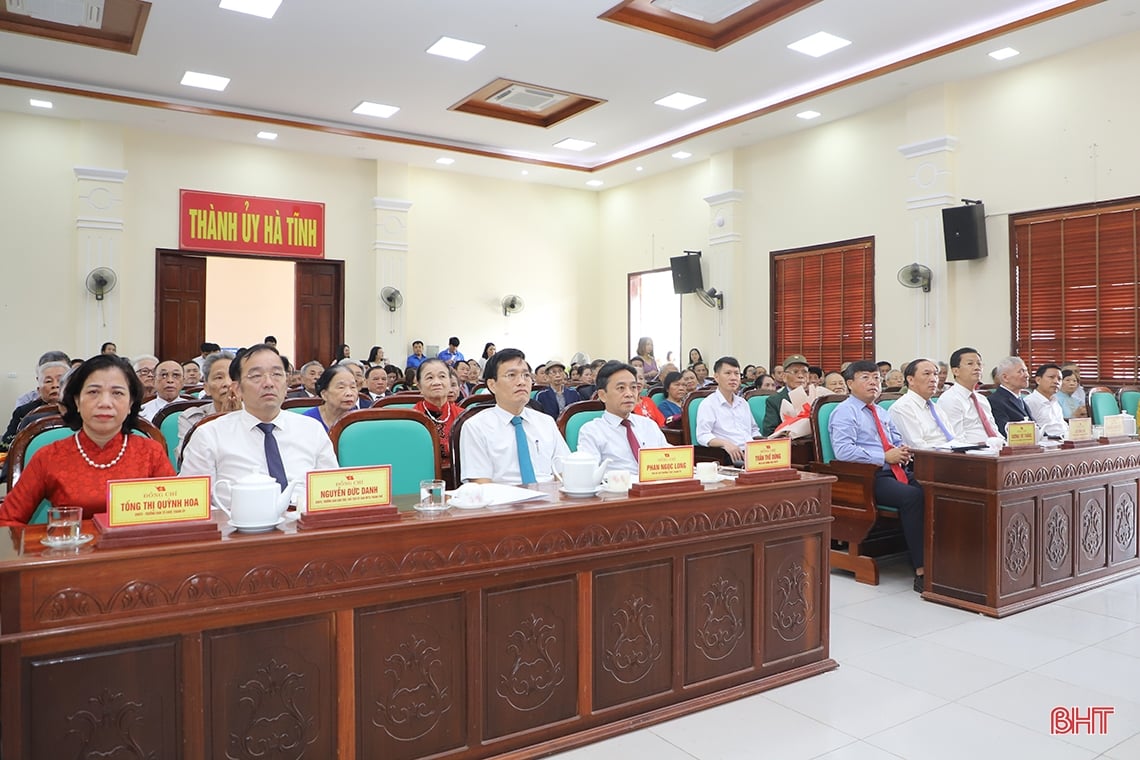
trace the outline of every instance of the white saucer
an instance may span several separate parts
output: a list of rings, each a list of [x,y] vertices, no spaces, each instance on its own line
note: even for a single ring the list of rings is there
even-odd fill
[[[596,495],[597,489],[599,487],[594,487],[588,490],[582,491],[572,491],[564,487],[560,487],[559,491],[564,494],[575,497],[588,497]]]
[[[613,489],[601,484],[596,490],[595,493],[599,495],[603,494],[612,495],[628,495],[629,488],[621,489]]]
[[[42,544],[53,548],[64,548],[81,546],[88,543],[94,539],[94,534],[81,534],[76,540],[69,539],[57,540],[46,537],[40,540]]]
[[[286,522],[286,518],[282,517],[272,524],[264,525],[252,525],[235,523],[230,519],[230,525],[240,532],[247,533],[262,533],[271,531]]]

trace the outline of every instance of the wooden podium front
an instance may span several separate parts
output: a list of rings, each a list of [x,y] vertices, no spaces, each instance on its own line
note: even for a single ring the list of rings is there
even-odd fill
[[[927,586],[924,598],[999,617],[1052,601],[1139,572],[1137,499],[1140,488],[1140,443],[1132,442],[1073,449],[995,456],[916,451],[914,472],[925,489],[925,561]]]
[[[531,757],[579,745],[832,669],[829,647],[830,478],[808,474],[798,481],[752,486],[722,485],[695,493],[633,499],[589,499],[429,516],[404,511],[398,521],[365,526],[251,535],[231,534],[210,542],[52,553],[40,546],[41,528],[0,530],[0,715],[4,758],[143,757],[190,760],[257,757],[308,758]]]

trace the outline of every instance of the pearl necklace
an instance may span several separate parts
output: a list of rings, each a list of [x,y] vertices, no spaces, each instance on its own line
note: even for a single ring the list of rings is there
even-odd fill
[[[84,450],[80,442],[78,431],[74,436],[74,438],[77,448],[81,456],[87,464],[96,469],[108,469],[114,466],[121,460],[125,453],[129,436],[128,434],[123,434],[123,442],[118,454],[111,462],[104,464],[98,464],[93,461]]]
[[[425,399],[424,410],[424,414],[430,418],[437,425],[445,423],[450,419],[452,411],[449,403],[445,399],[443,406],[440,410],[441,413],[446,411],[445,415],[441,417],[436,417],[428,407]]]

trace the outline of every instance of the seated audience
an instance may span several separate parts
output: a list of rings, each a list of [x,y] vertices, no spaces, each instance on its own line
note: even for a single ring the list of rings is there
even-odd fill
[[[608,469],[625,470],[635,474],[639,472],[638,455],[641,448],[660,448],[668,445],[660,428],[652,419],[633,413],[639,399],[640,385],[632,365],[609,361],[597,373],[598,397],[606,405],[603,415],[584,424],[579,433],[578,450],[596,455],[599,461],[610,459]]]
[[[633,410],[633,414],[649,418],[659,427],[665,425],[665,418],[653,400],[647,396],[641,394],[645,387],[645,383],[643,371],[634,365],[630,365],[635,367],[637,377],[638,389],[638,399]]]
[[[701,351],[695,347],[690,349],[688,357],[687,369],[691,369],[698,363],[703,363],[703,357]]]
[[[536,386],[546,386],[548,383],[546,368],[546,364],[542,364],[535,368],[534,375]]]
[[[1066,420],[1088,416],[1088,409],[1082,401],[1078,401],[1077,396],[1078,391],[1082,390],[1079,386],[1079,378],[1074,369],[1062,369],[1061,389],[1056,394],[1063,411]]]
[[[140,416],[151,422],[154,418],[155,414],[170,403],[179,399],[184,383],[183,378],[183,371],[180,363],[172,360],[167,360],[158,364],[155,371],[155,384],[156,396],[141,407]]]
[[[15,408],[8,427],[3,437],[2,442],[5,449],[11,444],[17,433],[22,428],[21,423],[29,413],[41,406],[58,404],[63,377],[71,370],[69,364],[64,361],[49,361],[37,367],[37,393],[31,400]]]
[[[412,343],[413,353],[407,357],[406,364],[406,369],[417,369],[420,364],[427,358],[424,353],[424,345],[423,341],[417,340]]]
[[[484,348],[480,358],[475,360],[480,368],[480,380],[482,375],[482,370],[485,368],[487,360],[496,352],[496,345],[492,342],[487,342]]]
[[[938,373],[939,381],[938,389],[937,393],[941,394],[945,389],[948,383],[947,379],[949,375],[949,364],[944,361],[938,361],[937,364],[939,369]]]
[[[384,368],[388,378],[388,388],[390,393],[394,393],[396,390],[398,385],[402,382],[404,375],[404,371],[394,365],[386,365]]]
[[[195,386],[203,383],[203,368],[193,359],[182,364],[184,387],[189,386]]]
[[[142,387],[130,364],[113,354],[99,354],[71,373],[61,397],[64,408],[63,421],[75,434],[42,447],[27,464],[21,476],[0,506],[0,525],[20,525],[28,523],[44,499],[56,506],[82,506],[84,520],[106,510],[107,482],[113,480],[173,476],[174,472],[164,447],[155,440],[129,433],[137,420],[142,398]]]
[[[812,385],[820,385],[825,372],[821,367],[813,366],[808,366],[808,377],[807,382]],[[901,372],[900,374],[900,387],[901,385]]]
[[[216,353],[222,351],[218,344],[211,342],[202,342],[200,345],[200,355],[193,359],[199,366],[200,368],[204,366],[204,362],[205,358],[212,353]]]
[[[827,390],[834,394],[841,395],[846,395],[846,383],[841,372],[833,372],[826,373],[824,380],[824,385]]]
[[[913,449],[927,449],[958,445],[949,426],[943,419],[938,409],[938,404],[931,401],[938,386],[938,367],[932,360],[917,359],[907,364],[903,371],[908,391],[890,407],[890,416],[906,446]]]
[[[774,392],[778,390],[774,378],[769,374],[766,373],[757,375],[756,379],[754,382],[754,389],[761,391],[770,391]]]
[[[376,364],[369,367],[365,376],[365,385],[366,391],[373,402],[391,395],[388,386],[389,377],[384,366]]]
[[[50,362],[62,362],[69,365],[71,361],[66,353],[54,350],[46,352],[40,356],[36,364],[37,376],[38,379],[38,368]],[[24,405],[38,398],[40,394],[37,383],[37,387],[19,396],[14,404],[14,408]]]
[[[742,384],[747,385],[754,384],[758,376],[756,366],[750,364],[743,367],[742,378]]]
[[[808,380],[808,362],[804,356],[797,354],[787,358],[782,366],[784,385],[775,393],[768,396],[765,403],[765,412],[761,434],[766,437],[771,435],[782,422],[781,411],[782,402],[789,401],[789,392],[806,384]]]
[[[664,376],[663,385],[665,397],[657,406],[664,418],[666,427],[672,425],[678,421],[682,413],[683,403],[688,393],[682,379],[681,372],[672,372]]]
[[[666,362],[659,367],[658,380],[659,381],[663,379],[665,375],[675,372],[679,372],[677,365],[671,362]]]
[[[708,367],[703,361],[699,361],[691,367],[696,379],[698,388],[702,388],[708,385],[716,384],[712,379],[710,381]]]
[[[906,544],[915,573],[914,590],[921,592],[924,572],[923,546],[924,534],[924,491],[906,468],[911,464],[912,456],[909,449],[904,445],[887,409],[873,403],[880,393],[882,378],[876,365],[869,361],[854,361],[843,371],[850,395],[834,409],[827,423],[836,460],[875,464],[878,468],[874,482],[874,496],[877,504],[898,509]]]
[[[203,393],[211,399],[209,403],[188,409],[182,412],[178,420],[178,450],[181,451],[186,434],[199,421],[205,417],[216,413],[233,411],[241,407],[241,403],[236,386],[230,379],[229,368],[234,356],[231,352],[215,352],[205,358],[204,365],[206,376]]]
[[[450,397],[454,378],[456,394],[459,394],[458,375],[440,359],[428,359],[420,364],[417,371],[417,383],[424,398],[415,405],[414,410],[423,414],[435,425],[438,435],[443,459],[448,459],[450,455],[450,433],[456,419],[463,411]],[[458,361],[456,368],[464,364]]]
[[[351,358],[351,350],[349,344],[339,344],[335,350],[330,365],[334,365],[345,359]]]
[[[382,367],[385,363],[384,349],[379,346],[373,346],[370,350],[366,362],[369,367],[378,366]]]
[[[785,384],[785,371],[783,365],[777,364],[770,373],[778,389],[783,388]]]
[[[478,482],[494,482],[518,485],[553,480],[553,457],[569,455],[569,450],[552,417],[528,407],[533,379],[523,351],[507,347],[491,356],[485,369],[486,382],[496,401],[495,406],[477,414],[464,423],[460,437],[463,479]]]
[[[337,361],[336,366],[341,366],[347,368],[354,380],[356,384],[358,392],[364,388],[365,380],[365,375],[363,363],[355,359],[348,358]]]
[[[1062,379],[1060,366],[1054,364],[1043,364],[1034,372],[1037,379],[1036,389],[1024,399],[1031,415],[1043,435],[1054,440],[1063,440],[1069,431],[1065,420],[1064,411],[1058,397]]]
[[[685,388],[686,396],[696,390],[700,384],[696,374],[692,369],[687,369],[681,372],[682,376],[681,381]]]
[[[459,398],[466,398],[470,393],[474,385],[468,382],[469,374],[469,364],[465,361],[456,361],[451,369],[457,377]],[[422,388],[417,375],[417,385],[420,385],[422,394]]]
[[[876,368],[880,375],[882,382],[885,382],[887,375],[892,369],[892,364],[888,361],[883,360],[876,363]]]
[[[327,433],[345,414],[360,408],[360,398],[355,379],[349,366],[343,363],[338,363],[326,369],[317,381],[316,388],[322,401],[320,405],[306,409],[302,414],[320,422]]]
[[[293,391],[288,394],[287,398],[317,398],[316,383],[319,378],[324,371],[324,367],[319,361],[313,360],[302,365],[300,372],[301,388]]]
[[[476,359],[469,359],[467,363],[468,365],[468,382],[473,390],[475,386],[482,382],[483,365]]]
[[[697,412],[695,442],[699,445],[724,449],[734,463],[744,463],[744,446],[748,441],[759,437],[760,432],[747,401],[735,394],[741,385],[740,364],[734,357],[726,356],[717,360],[714,364],[716,391],[703,400]],[[806,361],[803,368],[806,374]]]
[[[112,354],[117,355],[117,345],[113,342],[104,342],[101,347],[99,353],[104,354]]]
[[[904,373],[897,369],[892,369],[888,371],[884,380],[884,389],[894,391],[901,389],[905,386],[905,380]]]
[[[142,355],[134,359],[133,367],[142,384],[144,398],[151,396],[155,394],[155,371],[159,361],[154,355]]]
[[[987,442],[992,446],[1000,446],[1005,440],[998,431],[989,402],[984,395],[978,393],[974,390],[983,378],[983,363],[979,352],[975,348],[963,347],[953,352],[950,358],[950,370],[955,381],[943,391],[940,397],[938,410],[944,422],[949,426],[954,438],[969,443]]]
[[[236,481],[252,472],[275,478],[283,491],[290,482],[298,482],[290,501],[299,505],[306,505],[306,475],[309,471],[335,469],[339,466],[330,441],[320,423],[308,417],[281,409],[285,394],[287,376],[283,362],[276,350],[264,344],[259,344],[240,352],[230,365],[230,377],[237,385],[243,408],[200,428],[186,445],[180,476],[210,475],[213,480],[213,502],[228,509],[230,490],[218,484]]]
[[[1079,365],[1074,362],[1068,362],[1061,365],[1063,373],[1067,370],[1071,370],[1075,378],[1075,389],[1069,392],[1072,397],[1079,405],[1087,407],[1088,400],[1086,391],[1081,384],[1080,369]]]
[[[583,400],[576,389],[565,386],[566,379],[565,368],[561,360],[551,360],[546,363],[546,378],[548,387],[537,394],[535,399],[542,408],[544,412],[556,420],[568,405]]]
[[[990,393],[989,401],[996,427],[1000,435],[1005,436],[1007,423],[1032,420],[1030,412],[1020,394],[1029,386],[1029,373],[1024,361],[1017,357],[1011,356],[1000,360],[995,368],[999,386]]]
[[[459,351],[460,339],[452,335],[449,339],[447,348],[441,351],[437,357],[443,361],[450,367],[454,367],[456,363],[465,361],[465,356]]]

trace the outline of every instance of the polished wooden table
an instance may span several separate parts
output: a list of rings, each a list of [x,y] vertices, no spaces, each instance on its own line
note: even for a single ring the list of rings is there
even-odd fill
[[[918,451],[915,457],[915,475],[925,488],[926,526],[925,562],[927,583],[924,598],[999,617],[1053,601],[1139,572],[1137,499],[1140,488],[1140,442],[1127,442],[1072,449],[993,456]]]
[[[113,549],[44,550],[41,527],[0,531],[0,720],[4,758],[305,758],[532,757],[582,744],[829,670],[830,478],[805,473],[799,481],[756,486],[719,485],[696,493],[635,499],[556,499],[551,503],[426,516],[408,510],[394,523],[297,533],[292,522],[267,535],[226,534],[213,542]]]

